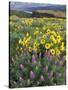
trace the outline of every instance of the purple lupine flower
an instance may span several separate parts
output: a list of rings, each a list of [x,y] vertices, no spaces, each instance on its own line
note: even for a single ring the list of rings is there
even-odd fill
[[[47,53],[48,57],[49,56],[51,55],[49,50]]]
[[[53,75],[53,71],[49,72],[48,75],[49,79],[51,79]]]
[[[41,51],[39,54],[39,58],[41,58]]]
[[[32,63],[35,63],[36,61],[35,55],[32,55]]]
[[[52,56],[48,56],[48,61],[50,62],[52,60]]]
[[[48,61],[51,61],[52,59],[52,57],[49,51],[48,51],[47,55],[48,59]]]
[[[45,80],[43,75],[41,75],[40,78],[41,81],[44,81]]]
[[[64,63],[66,61],[66,57],[64,55],[60,60]]]
[[[46,65],[43,70],[45,72],[49,71],[48,70],[48,66]]]
[[[34,79],[35,78],[35,74],[31,69],[30,74],[30,79]]]
[[[44,54],[44,55],[46,58],[48,54],[47,49]]]
[[[24,69],[24,65],[22,64],[20,64],[20,69]]]

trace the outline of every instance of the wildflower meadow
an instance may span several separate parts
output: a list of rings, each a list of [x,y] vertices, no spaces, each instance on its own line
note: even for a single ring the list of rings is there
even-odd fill
[[[10,52],[9,69],[10,71],[9,76],[10,74],[9,83],[11,88],[26,87],[46,86],[63,85],[67,84],[66,83],[66,19],[62,18],[56,18],[50,17],[52,18],[45,17],[35,18],[37,17],[31,18],[33,17],[29,18],[20,17],[15,15],[11,15],[9,18],[9,32],[10,38],[9,43],[10,47]]]

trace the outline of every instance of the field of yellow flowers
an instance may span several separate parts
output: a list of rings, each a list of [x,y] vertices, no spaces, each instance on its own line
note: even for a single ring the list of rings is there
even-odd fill
[[[9,35],[10,33],[10,82],[10,87],[14,88],[15,87],[24,87],[39,86],[43,86],[58,85],[62,85],[66,84],[66,50],[66,19],[58,18],[44,18],[46,17],[40,18],[21,18],[14,15],[13,14],[10,18],[9,22],[10,28]]]

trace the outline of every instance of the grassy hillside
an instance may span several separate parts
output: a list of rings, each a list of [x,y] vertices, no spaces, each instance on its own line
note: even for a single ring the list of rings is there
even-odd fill
[[[52,10],[36,10],[38,11],[34,11],[32,15],[34,17],[55,17],[60,18],[58,17],[62,18],[66,18],[66,13],[64,11]]]
[[[21,17],[27,18],[28,16],[28,18],[31,17],[31,14],[27,13],[23,11],[21,11],[11,10],[10,13],[10,15],[15,15]]]
[[[64,11],[52,10],[37,10],[32,12],[32,14],[22,11],[11,10],[10,13],[10,15],[15,15],[19,17],[29,18],[32,17],[49,17],[62,18],[66,18],[66,13]]]

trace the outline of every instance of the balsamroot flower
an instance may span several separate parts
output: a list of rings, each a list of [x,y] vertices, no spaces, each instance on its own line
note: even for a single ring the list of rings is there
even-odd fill
[[[45,80],[43,75],[41,75],[40,78],[41,81],[44,81]]]
[[[45,46],[46,49],[50,49],[51,45],[50,43],[46,43]]]
[[[36,60],[35,55],[32,55],[32,63],[36,62]]]
[[[40,43],[43,45],[44,43],[45,45],[45,39],[41,39]]]
[[[35,78],[35,74],[31,69],[30,74],[30,79],[34,79]]]
[[[50,49],[51,54],[54,55],[55,55],[55,50],[54,49]]]

